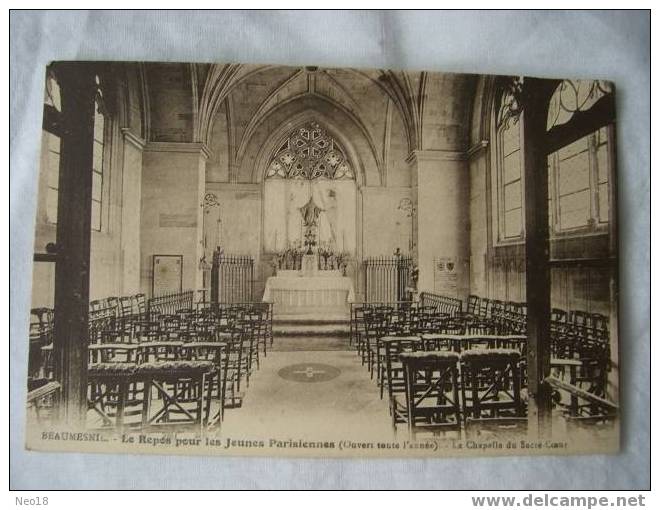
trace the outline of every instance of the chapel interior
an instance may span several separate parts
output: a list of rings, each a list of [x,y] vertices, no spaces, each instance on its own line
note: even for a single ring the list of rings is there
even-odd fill
[[[61,422],[94,430],[199,430],[217,436],[289,437],[293,426],[296,437],[487,438],[519,434],[531,437],[587,437],[583,447],[618,444],[618,368],[615,108],[613,86],[607,82],[401,71],[229,64],[57,62],[45,74],[43,132],[38,177],[28,363],[28,415],[32,426]]]

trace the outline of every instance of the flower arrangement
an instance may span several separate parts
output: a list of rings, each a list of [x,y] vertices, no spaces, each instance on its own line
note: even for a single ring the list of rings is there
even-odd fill
[[[336,255],[336,257],[337,269],[341,269],[342,271],[344,276],[346,276],[346,269],[350,258],[350,254],[346,252],[343,252]]]
[[[320,245],[318,250],[319,258],[319,270],[341,270],[345,273],[346,268],[350,255],[345,252],[336,252],[330,244],[326,243]]]
[[[283,251],[275,252],[271,264],[274,271],[283,270],[300,270],[302,267],[302,258],[306,254],[306,250],[300,241],[296,243],[290,243]],[[350,254],[346,252],[336,252],[329,243],[320,243],[316,251],[319,270],[342,270],[345,276],[347,266],[350,259]]]
[[[296,243],[289,243],[285,249],[280,252],[276,252],[274,257],[272,260],[272,265],[274,270],[297,270],[301,269],[302,263],[302,258],[304,254],[304,250],[300,242]]]

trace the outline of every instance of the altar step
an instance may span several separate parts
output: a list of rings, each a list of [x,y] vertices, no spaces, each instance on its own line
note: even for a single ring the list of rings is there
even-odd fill
[[[349,321],[347,315],[339,315],[315,313],[311,314],[284,315],[276,314],[273,319],[273,332],[274,340],[273,351],[336,351],[349,349]]]
[[[277,337],[295,336],[336,337],[347,338],[349,334],[349,321],[345,319],[332,318],[322,319],[317,317],[311,318],[302,318],[298,316],[286,318],[280,317],[273,319],[273,334]]]

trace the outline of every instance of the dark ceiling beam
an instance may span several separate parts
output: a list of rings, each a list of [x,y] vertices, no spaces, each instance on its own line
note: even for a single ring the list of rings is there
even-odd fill
[[[568,145],[596,131],[602,127],[611,124],[615,122],[616,115],[615,100],[613,92],[602,97],[590,108],[584,111],[576,111],[567,123],[554,126],[546,133],[546,146],[547,154],[551,154],[560,148]]]

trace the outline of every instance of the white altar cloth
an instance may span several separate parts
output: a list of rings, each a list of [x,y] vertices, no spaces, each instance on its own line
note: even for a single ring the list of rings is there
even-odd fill
[[[331,277],[335,278],[343,276],[343,270],[318,270],[314,273],[313,277],[327,278]],[[277,269],[277,277],[297,278],[303,276],[302,270],[285,270]]]
[[[339,314],[349,314],[349,303],[355,300],[354,290],[352,281],[349,277],[329,276],[274,276],[267,279],[263,298],[264,302],[274,302],[274,314]]]

